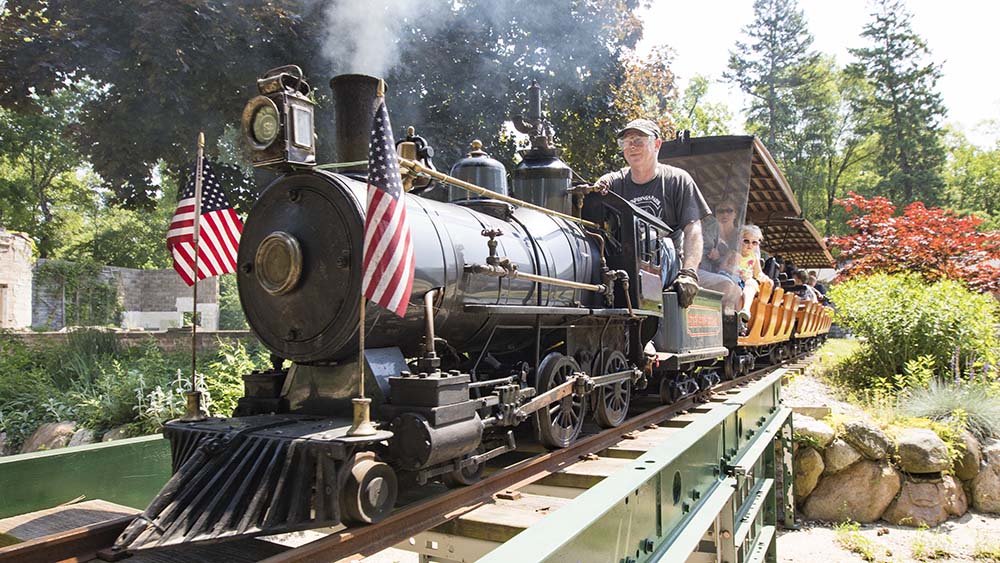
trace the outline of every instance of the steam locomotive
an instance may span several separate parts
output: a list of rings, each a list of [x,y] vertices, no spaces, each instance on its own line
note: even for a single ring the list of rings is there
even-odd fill
[[[244,110],[243,129],[255,163],[281,172],[263,191],[245,223],[239,251],[237,279],[242,306],[254,334],[273,354],[273,370],[245,375],[245,393],[233,417],[169,422],[163,430],[172,448],[173,476],[160,494],[118,539],[118,547],[132,549],[345,524],[371,523],[384,518],[395,505],[400,482],[468,484],[478,479],[486,461],[515,449],[515,429],[529,422],[538,440],[548,448],[566,447],[578,437],[588,414],[603,428],[624,422],[635,393],[652,393],[669,403],[750,368],[759,353],[739,344],[717,292],[701,289],[692,306],[680,309],[675,292],[663,291],[677,274],[678,258],[667,225],[614,194],[601,195],[571,183],[571,170],[562,160],[542,111],[539,87],[531,86],[527,115],[512,120],[532,143],[510,175],[478,145],[451,169],[452,184],[470,183],[489,191],[480,197],[411,174],[412,188],[404,197],[415,255],[415,281],[405,317],[399,318],[370,304],[362,317],[360,299],[369,130],[380,80],[368,76],[345,75],[332,78],[336,171],[316,165],[310,87],[296,66],[267,71],[257,82],[260,93]],[[360,372],[372,403],[375,433],[352,434],[352,401],[359,393]],[[401,155],[419,163],[410,170],[433,171],[433,149],[412,131],[397,145]],[[364,366],[359,361],[359,327],[364,318]],[[658,353],[652,358],[643,348],[652,340]]]

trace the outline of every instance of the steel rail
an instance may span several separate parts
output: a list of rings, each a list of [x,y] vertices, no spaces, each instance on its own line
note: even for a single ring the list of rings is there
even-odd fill
[[[366,557],[390,547],[474,509],[500,492],[523,487],[578,461],[585,456],[608,448],[621,441],[624,435],[662,421],[672,415],[694,408],[710,395],[752,382],[784,366],[774,364],[741,377],[718,384],[709,391],[685,398],[675,403],[658,407],[627,420],[621,425],[581,439],[570,446],[531,458],[488,477],[477,483],[399,509],[385,520],[371,525],[339,531],[305,545],[265,559],[262,563],[318,563]]]

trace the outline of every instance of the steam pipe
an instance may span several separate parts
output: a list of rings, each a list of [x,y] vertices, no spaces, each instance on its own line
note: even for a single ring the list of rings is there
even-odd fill
[[[430,358],[436,358],[435,343],[434,306],[434,301],[439,290],[436,288],[427,292],[424,297],[425,315],[425,357]]]
[[[403,158],[398,158],[401,167],[406,168],[416,174],[422,173],[439,180],[474,193],[518,206],[534,210],[548,215],[557,217],[595,229],[600,231],[600,226],[592,222],[555,211],[504,195],[491,191],[476,185],[437,171],[429,169],[418,162]]]

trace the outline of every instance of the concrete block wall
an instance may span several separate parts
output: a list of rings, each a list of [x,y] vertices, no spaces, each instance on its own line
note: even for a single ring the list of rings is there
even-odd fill
[[[193,298],[192,291],[173,269],[144,270],[107,266],[101,271],[100,278],[105,281],[113,281],[117,286],[123,313],[121,327],[129,329],[164,330],[183,326],[184,313],[192,311]],[[36,284],[31,304],[31,325],[37,329],[59,330],[65,326],[63,299],[59,283]],[[219,278],[214,277],[198,282],[198,309],[201,320],[200,327],[206,330],[218,329]]]
[[[0,328],[27,328],[32,325],[32,242],[24,233],[11,232],[0,228]]]

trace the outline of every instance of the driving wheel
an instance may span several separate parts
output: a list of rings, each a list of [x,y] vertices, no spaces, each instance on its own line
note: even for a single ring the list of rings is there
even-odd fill
[[[586,410],[586,397],[572,393],[536,411],[534,421],[541,443],[550,448],[563,448],[575,441],[581,431]],[[552,352],[543,359],[538,369],[536,380],[537,393],[541,394],[565,382],[576,372],[580,372],[580,367],[576,360],[557,352]]]

